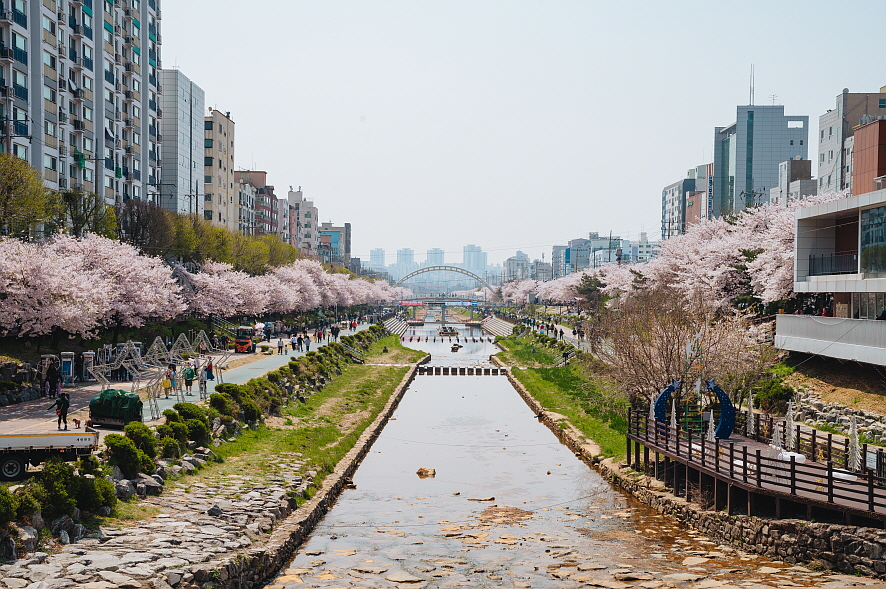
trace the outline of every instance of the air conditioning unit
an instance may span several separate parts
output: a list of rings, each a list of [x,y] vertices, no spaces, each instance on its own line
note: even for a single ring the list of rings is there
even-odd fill
[[[63,23],[66,21],[67,17],[65,12],[63,11],[59,11],[57,15],[57,17],[58,21]]]
[[[77,130],[84,130],[85,126],[84,122],[82,120],[76,119],[73,121],[74,127]]]
[[[67,146],[63,145],[59,145],[59,152],[60,156],[65,156],[69,153],[68,152]]]

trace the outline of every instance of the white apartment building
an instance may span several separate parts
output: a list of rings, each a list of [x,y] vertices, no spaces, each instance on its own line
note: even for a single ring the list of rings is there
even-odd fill
[[[158,129],[160,87],[157,72],[160,62],[159,6],[156,0],[79,1],[61,0],[13,0],[5,3],[0,24],[0,141],[0,151],[15,154],[43,172],[48,189],[75,189],[99,193],[110,205],[131,198],[151,198],[159,164]]]
[[[298,248],[303,256],[317,256],[319,241],[319,217],[318,210],[313,201],[305,199],[300,186],[297,191],[289,190],[287,199],[289,205],[295,209],[293,216],[296,228],[290,227],[290,243]]]

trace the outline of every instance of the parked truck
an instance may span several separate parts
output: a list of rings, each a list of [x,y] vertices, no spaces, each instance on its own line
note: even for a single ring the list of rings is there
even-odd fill
[[[59,457],[65,461],[72,461],[82,456],[88,456],[98,449],[99,433],[88,426],[83,432],[61,432],[26,434],[12,434],[0,435],[0,483],[18,480],[25,476],[28,464],[35,466],[53,457]]]

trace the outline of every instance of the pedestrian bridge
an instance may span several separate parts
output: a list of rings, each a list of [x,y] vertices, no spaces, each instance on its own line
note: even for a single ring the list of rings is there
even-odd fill
[[[465,269],[456,266],[440,265],[434,266],[427,266],[414,271],[406,275],[397,282],[394,286],[399,286],[414,277],[424,273],[431,272],[447,271],[459,273],[470,277],[491,291],[495,291],[488,283],[488,282],[474,273]]]

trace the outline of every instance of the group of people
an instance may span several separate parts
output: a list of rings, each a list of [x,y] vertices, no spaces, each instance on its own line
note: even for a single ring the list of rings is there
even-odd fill
[[[206,365],[201,367],[197,366],[194,360],[188,360],[179,374],[177,364],[169,364],[161,384],[164,393],[167,400],[173,391],[184,389],[187,396],[193,395],[193,386],[196,379],[198,386],[198,391],[201,399],[207,397],[207,382],[215,380],[213,363],[211,358]]]
[[[337,325],[332,325],[327,327],[318,327],[313,330],[313,337],[306,327],[302,327],[300,331],[297,328],[288,338],[285,332],[278,334],[279,338],[277,342],[277,353],[281,355],[290,351],[297,352],[310,352],[311,342],[337,341],[342,329]],[[355,332],[359,324],[355,319],[347,323],[348,331]]]

